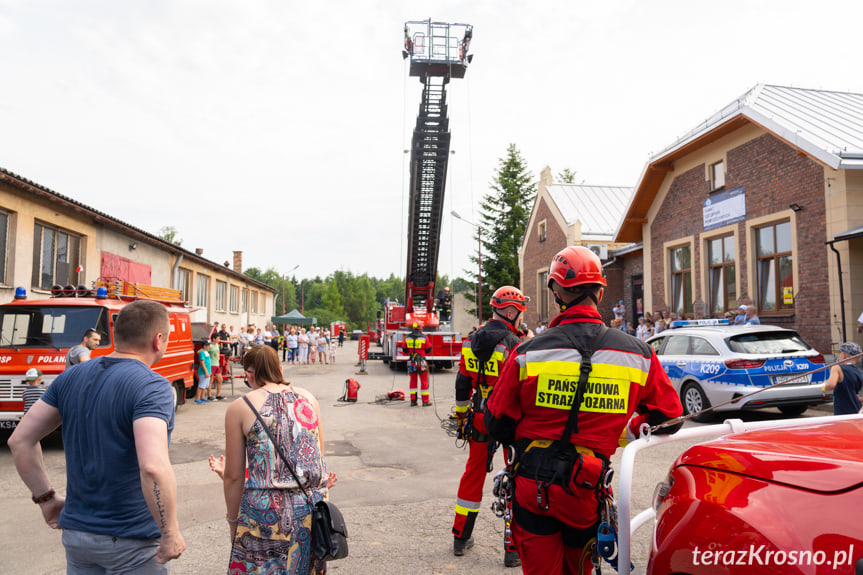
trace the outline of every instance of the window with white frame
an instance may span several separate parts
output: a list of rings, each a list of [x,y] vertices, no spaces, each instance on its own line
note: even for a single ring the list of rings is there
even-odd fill
[[[670,306],[672,312],[684,314],[692,312],[692,283],[691,260],[690,245],[676,247],[669,250],[671,281],[671,299]]]
[[[793,255],[791,225],[789,220],[761,227],[755,229],[757,304],[759,313],[766,312],[785,312],[794,310],[793,299]]]
[[[0,284],[6,284],[6,278],[8,255],[8,243],[10,219],[10,215],[6,212],[0,210],[0,259]]]
[[[241,313],[246,313],[248,310],[248,303],[249,289],[242,289],[241,294]]]
[[[720,161],[711,165],[711,190],[717,190],[723,188],[725,185],[725,177],[724,162]]]
[[[181,292],[181,300],[191,303],[192,287],[192,271],[181,267],[178,270],[178,276],[179,288]]]
[[[226,311],[227,295],[227,282],[216,280],[215,307],[217,311]]]
[[[209,277],[202,274],[198,274],[197,279],[197,305],[200,307],[208,307],[209,280]]]
[[[254,291],[250,291],[250,312],[254,314],[258,314],[258,292]]]
[[[707,239],[708,285],[709,309],[711,314],[722,314],[735,308],[737,299],[736,284],[735,238],[733,234],[714,238]]]
[[[229,289],[229,304],[230,306],[229,311],[232,313],[237,313],[239,309],[239,286],[231,285]]]
[[[48,226],[37,222],[34,228],[34,241],[32,285],[44,289],[49,289],[55,285],[77,285],[79,281],[79,269],[81,252],[81,237],[70,233],[64,230]]]

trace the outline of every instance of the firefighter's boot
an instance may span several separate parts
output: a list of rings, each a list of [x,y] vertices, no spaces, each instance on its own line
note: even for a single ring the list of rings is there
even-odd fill
[[[469,537],[468,539],[461,539],[455,536],[453,547],[453,552],[455,556],[463,556],[465,553],[465,551],[473,547],[474,543],[473,537]]]

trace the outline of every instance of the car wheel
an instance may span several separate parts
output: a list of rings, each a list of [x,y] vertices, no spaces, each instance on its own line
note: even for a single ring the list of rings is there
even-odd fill
[[[689,382],[683,388],[681,394],[681,401],[683,405],[685,415],[701,412],[711,406],[710,402],[698,384],[693,382]],[[712,413],[708,412],[690,418],[697,422],[706,422],[712,420]]]
[[[791,416],[797,416],[801,415],[808,409],[808,405],[791,405],[787,406],[779,406],[778,408],[780,412],[784,415]]]

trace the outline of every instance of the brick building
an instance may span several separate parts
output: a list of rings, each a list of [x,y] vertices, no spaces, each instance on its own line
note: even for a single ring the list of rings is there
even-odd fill
[[[856,317],[863,309],[863,238],[863,161],[863,95],[758,85],[648,161],[613,240],[643,245],[644,306],[649,311],[669,310],[697,317],[721,316],[743,304],[755,304],[762,323],[795,328],[816,349],[828,354],[845,338],[863,341],[854,328]],[[637,275],[635,268],[623,273]]]
[[[553,256],[566,246],[581,245],[586,246],[598,253],[604,262],[609,286],[600,308],[604,318],[611,320],[613,303],[623,297],[623,272],[626,265],[614,259],[613,252],[627,244],[614,242],[614,234],[633,192],[632,188],[624,187],[554,184],[550,168],[546,167],[541,173],[537,188],[537,193],[519,253],[519,265],[521,272],[521,289],[531,300],[523,319],[532,329],[541,321],[549,321],[559,312],[546,286],[549,264]]]

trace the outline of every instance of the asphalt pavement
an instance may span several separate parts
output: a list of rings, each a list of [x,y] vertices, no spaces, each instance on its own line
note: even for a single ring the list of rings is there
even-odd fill
[[[408,391],[408,375],[378,362],[368,362],[365,375],[356,375],[356,342],[349,341],[339,349],[335,365],[285,366],[287,380],[314,393],[321,406],[327,465],[339,477],[338,485],[331,490],[331,499],[341,507],[348,525],[350,557],[329,564],[330,574],[513,574],[522,570],[503,567],[503,521],[491,514],[491,474],[474,533],[476,544],[464,557],[453,557],[451,531],[457,487],[468,454],[440,427],[453,407],[455,369],[431,372],[432,407],[411,407],[408,401],[382,400],[393,388]],[[208,455],[223,453],[223,415],[229,403],[246,392],[237,366],[235,382],[225,382],[223,393],[229,400],[200,405],[189,402],[178,409],[170,452],[178,483],[178,517],[188,550],[171,565],[174,575],[226,573],[230,548],[221,483],[206,463]],[[7,573],[66,573],[60,533],[49,529],[29,499],[29,492],[17,476],[4,438],[0,453],[0,492],[4,521],[0,523],[0,571]],[[683,442],[653,449],[637,463],[633,510],[648,507],[656,483],[664,477],[671,463],[690,443]],[[44,443],[46,466],[58,492],[65,493],[65,464],[61,442],[51,438]],[[643,572],[649,548],[649,528],[643,528],[634,538],[632,555],[638,572]],[[346,377],[356,377],[362,385],[357,403],[339,402]],[[502,459],[497,455],[493,474],[502,468]],[[824,415],[829,406],[814,411],[811,415]],[[612,461],[618,466],[621,449]],[[763,417],[778,418],[778,414],[765,413]]]

